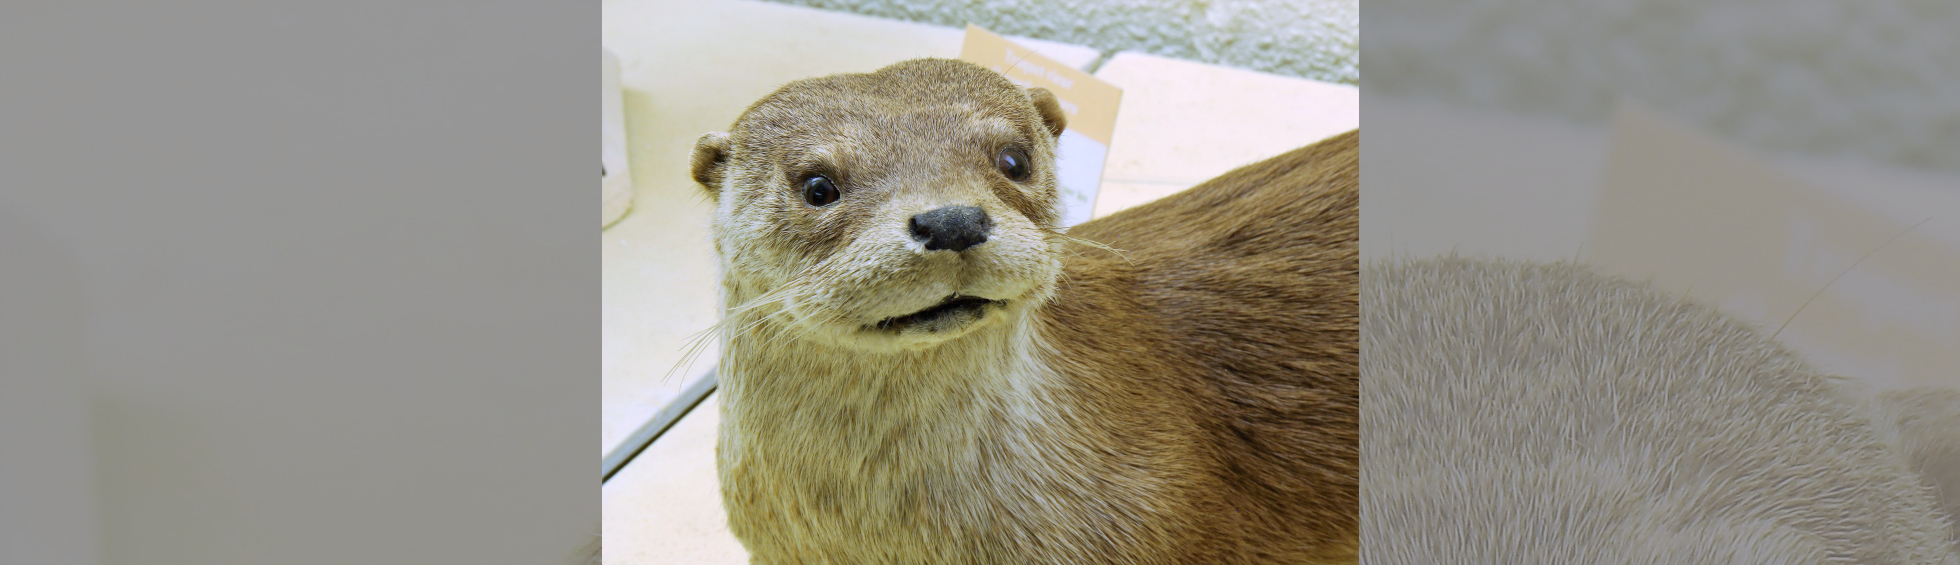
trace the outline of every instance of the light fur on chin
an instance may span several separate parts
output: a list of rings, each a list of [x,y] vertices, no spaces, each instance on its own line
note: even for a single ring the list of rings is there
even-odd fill
[[[1002,527],[1003,518],[1051,528],[1067,525],[1036,486],[1077,481],[1067,461],[1069,452],[1080,448],[1051,432],[1061,418],[1048,390],[1055,373],[1038,359],[1032,326],[1024,316],[995,320],[942,347],[881,352],[837,351],[831,346],[782,334],[786,329],[765,323],[744,335],[727,335],[728,359],[737,359],[721,387],[723,418],[719,456],[725,498],[763,503],[785,512],[768,532],[747,531],[746,524],[735,521],[736,534],[752,545],[794,543],[795,547],[752,547],[752,551],[784,555],[884,555],[882,562],[963,562],[972,551],[949,540],[991,538],[1014,554],[1042,541],[1015,534],[1045,529]],[[920,530],[914,520],[928,520],[945,534],[914,539],[890,534]],[[1043,554],[1086,558],[1085,548],[1044,547]]]

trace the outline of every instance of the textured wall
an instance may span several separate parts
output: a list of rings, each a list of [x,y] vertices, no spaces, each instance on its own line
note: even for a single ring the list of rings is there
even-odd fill
[[[1949,0],[1596,0],[1559,2],[1543,0],[1371,0],[1368,6],[1366,47],[1373,67],[1365,87],[1374,93],[1411,95],[1603,123],[1622,95],[1735,139],[1769,149],[1821,154],[1851,154],[1914,167],[1960,172],[1960,3]]]
[[[1358,0],[1115,0],[1091,2],[1065,2],[1021,0],[775,0],[784,3],[962,28],[968,22],[1001,34],[1025,36],[1090,46],[1108,52],[1128,50],[1334,83],[1358,84]]]

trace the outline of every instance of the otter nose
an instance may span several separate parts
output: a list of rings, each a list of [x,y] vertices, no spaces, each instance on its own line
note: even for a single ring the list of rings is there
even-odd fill
[[[913,216],[909,222],[913,239],[923,242],[927,251],[946,250],[958,252],[986,241],[991,227],[991,221],[982,209],[972,206],[947,206]]]

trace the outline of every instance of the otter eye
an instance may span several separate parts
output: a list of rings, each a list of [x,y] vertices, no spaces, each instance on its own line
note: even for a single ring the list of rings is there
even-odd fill
[[[822,207],[831,204],[839,198],[840,193],[831,180],[823,176],[814,176],[804,181],[803,188],[805,199],[811,206]]]
[[[1012,180],[1019,182],[1027,179],[1030,171],[1030,162],[1026,152],[1013,146],[1000,151],[996,158],[996,165],[1002,173]]]

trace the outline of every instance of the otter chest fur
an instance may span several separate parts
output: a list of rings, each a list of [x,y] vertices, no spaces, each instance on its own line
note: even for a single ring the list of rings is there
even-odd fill
[[[924,58],[865,73],[793,82],[751,106],[726,133],[708,133],[696,143],[691,172],[715,201],[714,239],[722,261],[726,314],[722,323],[720,480],[732,530],[758,563],[1309,563],[1354,561],[1358,527],[1357,222],[1358,132],[1350,132],[1239,170],[1157,202],[1061,231],[1054,144],[1067,119],[1051,93],[1016,87],[998,74],[964,62]]]

